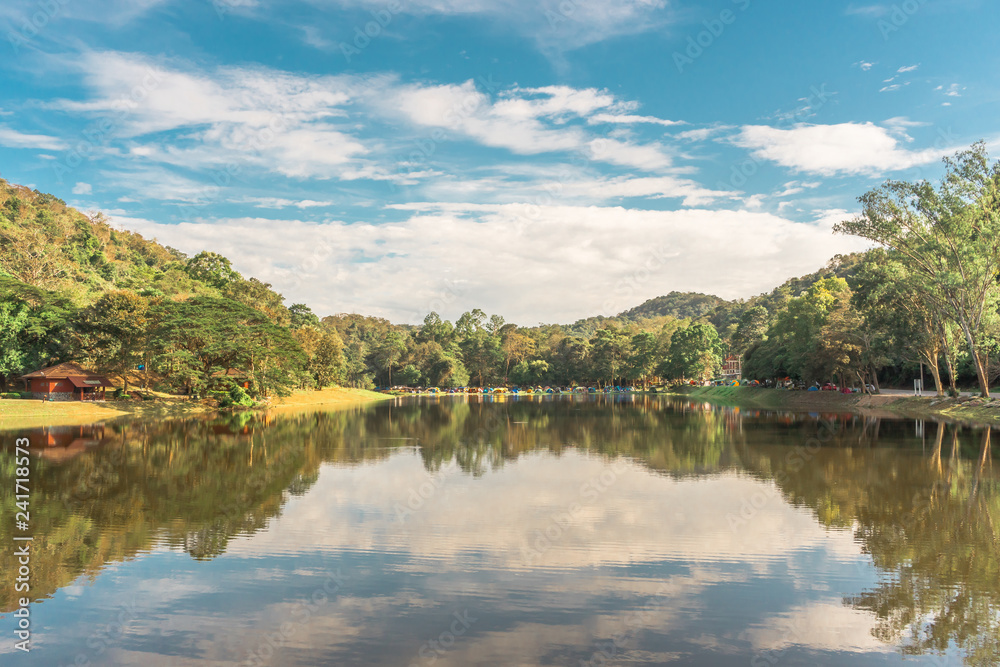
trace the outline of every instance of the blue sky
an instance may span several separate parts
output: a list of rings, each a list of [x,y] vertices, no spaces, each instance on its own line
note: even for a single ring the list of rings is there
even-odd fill
[[[317,313],[360,312],[416,324],[432,309],[451,319],[474,306],[526,325],[618,312],[675,289],[711,292],[729,298],[753,296],[863,244],[830,233],[833,224],[854,214],[857,196],[888,178],[937,178],[942,157],[981,139],[997,154],[998,50],[993,47],[1000,7],[984,0],[910,0],[893,4],[640,0],[317,0],[279,3],[272,0],[6,1],[0,9],[5,66],[0,71],[0,176],[56,195],[87,211],[104,211],[116,223],[192,254],[206,248],[227,254],[241,272],[269,281],[292,302],[308,302]]]

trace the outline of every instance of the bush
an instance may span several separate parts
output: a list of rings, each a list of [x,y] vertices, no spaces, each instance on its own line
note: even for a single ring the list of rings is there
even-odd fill
[[[950,386],[947,390],[947,395],[950,397],[955,398],[960,396],[960,392],[956,389]]]
[[[227,392],[218,391],[210,393],[218,400],[219,408],[240,407],[250,407],[254,405],[254,401],[242,387],[235,386]]]
[[[0,398],[5,399],[22,399],[22,393],[18,392],[7,392],[5,393],[0,393]]]

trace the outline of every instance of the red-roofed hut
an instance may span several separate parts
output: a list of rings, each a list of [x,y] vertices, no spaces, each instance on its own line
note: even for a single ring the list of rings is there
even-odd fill
[[[79,400],[83,401],[98,400],[104,401],[106,388],[115,388],[107,377],[88,370],[75,362],[68,362],[37,370],[21,377],[26,386],[26,391],[31,393],[33,398],[45,400]]]

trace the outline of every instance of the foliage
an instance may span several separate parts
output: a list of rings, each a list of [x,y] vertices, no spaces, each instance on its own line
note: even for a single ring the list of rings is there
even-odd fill
[[[965,337],[982,395],[988,397],[987,354],[992,342],[986,339],[990,330],[998,327],[1000,259],[1000,165],[990,162],[982,142],[946,161],[946,175],[937,189],[927,181],[915,182],[889,181],[859,198],[864,210],[859,216],[836,227],[838,231],[863,237],[890,248],[906,260],[910,287],[926,302],[960,327]]]

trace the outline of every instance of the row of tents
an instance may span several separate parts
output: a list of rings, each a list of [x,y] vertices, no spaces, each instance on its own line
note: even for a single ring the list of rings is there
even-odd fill
[[[550,386],[520,387],[461,387],[442,389],[434,387],[411,387],[399,386],[388,388],[382,388],[378,390],[387,393],[418,394],[493,394],[576,394],[621,393],[637,391],[635,387],[609,386],[600,388],[591,386],[587,387],[580,386],[574,387]]]

